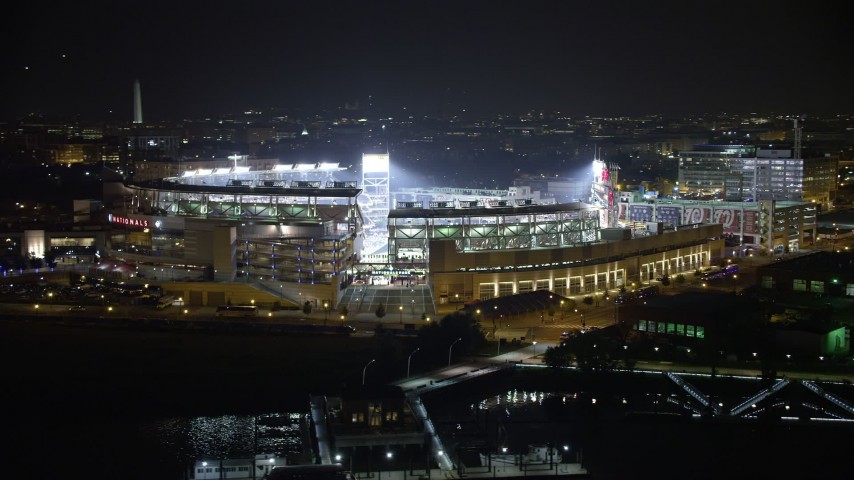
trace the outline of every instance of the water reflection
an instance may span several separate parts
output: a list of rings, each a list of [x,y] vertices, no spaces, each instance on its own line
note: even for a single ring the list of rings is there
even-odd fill
[[[505,406],[536,405],[541,405],[545,399],[557,396],[557,394],[540,391],[532,391],[518,390],[514,389],[501,394],[485,398],[478,402],[471,404],[471,409],[489,410],[498,407]]]
[[[302,452],[302,428],[306,423],[306,413],[286,413],[268,413],[255,416],[249,415],[232,415],[167,418],[155,421],[143,428],[146,433],[156,439],[163,451],[175,455],[176,460],[185,461],[208,458],[228,458],[249,457],[261,453],[285,456]]]

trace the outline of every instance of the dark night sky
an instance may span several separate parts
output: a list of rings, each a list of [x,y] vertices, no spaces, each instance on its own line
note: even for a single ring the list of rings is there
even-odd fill
[[[131,119],[133,79],[141,79],[146,120],[170,119],[267,107],[337,108],[349,100],[373,98],[380,110],[391,114],[401,109],[430,114],[462,108],[484,113],[546,109],[578,114],[695,113],[709,111],[774,111],[790,113],[850,112],[854,106],[851,84],[853,50],[840,2],[692,1],[421,2],[303,1],[66,2],[49,8],[39,1],[16,7],[3,24],[1,119],[10,119],[30,111],[102,119]]]

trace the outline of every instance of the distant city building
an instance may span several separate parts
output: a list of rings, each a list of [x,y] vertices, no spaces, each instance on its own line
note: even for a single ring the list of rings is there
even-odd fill
[[[726,197],[727,178],[732,176],[733,171],[740,172],[742,170],[739,158],[753,158],[757,149],[753,146],[735,145],[696,145],[693,150],[679,152],[679,161],[678,182],[681,192],[706,195],[717,194],[722,194]],[[739,182],[738,187],[743,187]]]
[[[733,201],[756,201],[769,200],[802,201],[816,203],[826,210],[830,206],[837,188],[836,181],[838,162],[837,158],[829,155],[798,158],[792,149],[761,148],[750,145],[699,145],[693,150],[679,153],[679,189],[683,194],[707,196]]]

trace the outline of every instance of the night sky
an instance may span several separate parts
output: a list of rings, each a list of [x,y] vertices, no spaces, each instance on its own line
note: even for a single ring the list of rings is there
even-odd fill
[[[438,114],[466,110],[485,114],[545,109],[571,114],[612,115],[650,113],[754,112],[817,113],[851,112],[854,102],[851,85],[854,50],[841,2],[691,1],[435,2],[402,1],[384,3],[365,1],[331,2],[307,1],[63,2],[51,7],[35,1],[7,10],[2,31],[3,93],[0,102],[0,119],[9,120],[30,112],[105,120],[131,119],[133,80],[141,79],[145,120],[175,119],[274,107],[336,111],[348,101],[373,99],[376,114]]]

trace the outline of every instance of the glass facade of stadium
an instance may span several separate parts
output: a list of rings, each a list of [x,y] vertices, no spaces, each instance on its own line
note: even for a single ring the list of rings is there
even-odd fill
[[[599,233],[599,217],[597,211],[579,203],[552,205],[531,205],[522,200],[520,205],[508,206],[509,201],[490,207],[477,206],[458,208],[411,208],[407,202],[399,203],[397,208],[389,214],[389,258],[396,262],[426,263],[428,257],[430,240],[452,240],[459,251],[466,252],[492,250],[553,248],[580,245],[596,241]]]
[[[723,254],[722,225],[704,224],[686,225],[657,234],[646,234],[617,241],[602,240],[598,210],[586,204],[473,206],[468,208],[412,208],[404,202],[389,214],[389,256],[398,265],[424,265],[437,304],[482,300],[538,290],[547,290],[562,295],[590,294],[650,280],[661,275],[692,271],[710,264],[711,260]]]

